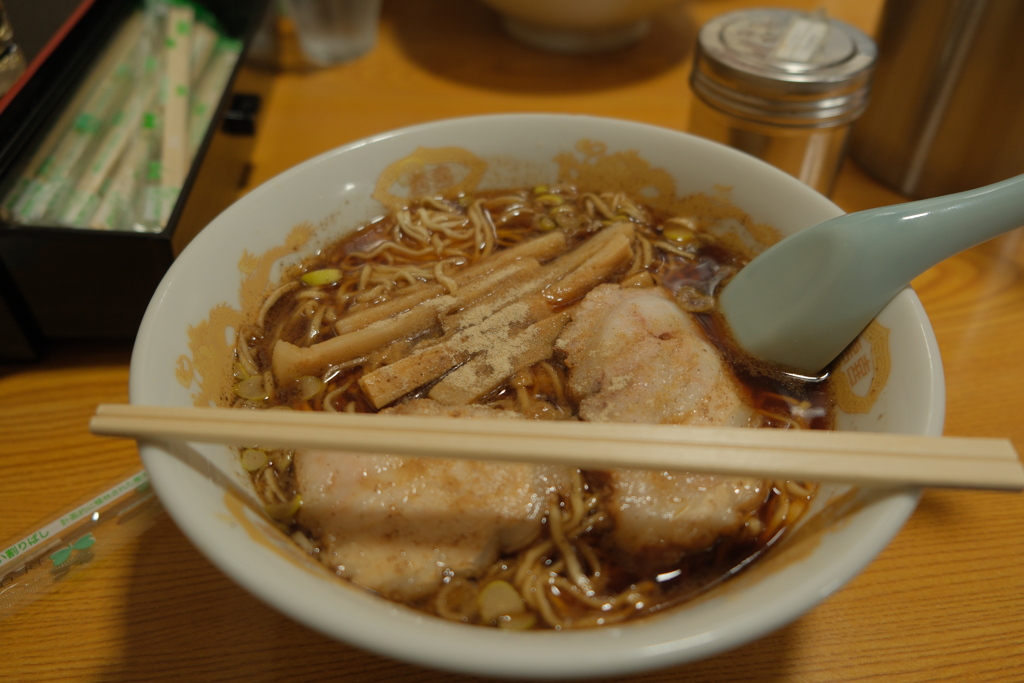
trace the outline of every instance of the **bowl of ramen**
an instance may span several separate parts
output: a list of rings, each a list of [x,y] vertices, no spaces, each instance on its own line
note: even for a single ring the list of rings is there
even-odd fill
[[[131,362],[130,395],[135,404],[366,413],[419,416],[426,420],[476,420],[510,430],[521,420],[645,423],[941,434],[944,410],[942,366],[927,317],[912,289],[902,291],[822,377],[797,377],[752,361],[731,346],[716,318],[715,294],[743,264],[784,235],[841,213],[835,205],[789,176],[746,154],[687,134],[630,122],[581,116],[522,114],[444,120],[373,137],[318,156],[254,189],[205,228],[170,268],[143,320]],[[916,507],[917,490],[631,469],[594,471],[559,466],[362,453],[142,442],[140,453],[164,507],[199,550],[232,579],[283,613],[324,634],[387,656],[449,671],[522,678],[606,676],[693,661],[739,646],[794,620],[848,582],[886,546]]]

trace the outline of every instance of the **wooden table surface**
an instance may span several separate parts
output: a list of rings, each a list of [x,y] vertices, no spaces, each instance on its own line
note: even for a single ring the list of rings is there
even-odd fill
[[[696,29],[714,15],[754,3],[719,0],[693,0],[662,16],[645,42],[620,52],[583,58],[543,54],[506,39],[494,15],[471,0],[386,0],[378,47],[358,61],[324,70],[288,69],[276,72],[261,117],[248,189],[317,153],[367,135],[418,122],[468,114],[516,111],[578,112],[631,119],[686,130],[691,98],[687,84]],[[706,661],[634,677],[635,681],[1024,681],[1024,494],[928,490],[906,528],[861,575],[803,618],[752,644]],[[0,614],[0,678],[7,680],[365,680],[432,681],[462,678],[385,659],[327,639],[274,612],[227,579],[199,554],[164,514],[147,531],[95,556],[15,614]],[[38,364],[0,366],[0,539],[8,539],[140,467],[134,443],[89,435],[86,421],[98,402],[126,401],[130,343],[55,343]],[[934,325],[945,367],[948,403],[946,434],[1007,437],[1024,452],[1024,234],[1020,230],[948,259],[913,282]],[[833,198],[848,211],[902,201],[847,162]],[[789,1],[774,3],[808,9],[823,5],[832,15],[873,33],[881,0]],[[282,40],[285,64],[294,63],[295,45],[286,25]]]

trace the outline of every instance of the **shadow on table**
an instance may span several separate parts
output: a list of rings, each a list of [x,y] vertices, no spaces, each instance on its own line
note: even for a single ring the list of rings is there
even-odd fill
[[[294,622],[261,603],[210,565],[165,516],[141,539],[133,561],[132,582],[127,591],[125,649],[118,665],[100,676],[105,681],[173,680],[232,681],[429,681],[440,680],[466,683],[483,679],[446,674],[380,657],[329,639]],[[788,655],[800,627],[798,623],[745,647],[696,664],[616,680],[725,682],[730,681],[773,681],[786,670]]]
[[[602,90],[653,78],[687,58],[692,53],[696,31],[684,3],[657,16],[648,35],[636,45],[600,54],[570,55],[542,51],[522,45],[506,35],[495,12],[473,0],[444,0],[430,3],[416,2],[394,3],[386,6],[398,45],[412,61],[441,77],[482,88],[501,91],[560,94]]]

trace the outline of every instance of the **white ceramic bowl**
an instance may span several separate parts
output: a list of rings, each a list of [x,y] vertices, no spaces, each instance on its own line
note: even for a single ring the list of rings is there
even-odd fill
[[[291,169],[251,192],[205,228],[174,263],[154,297],[140,329],[131,364],[130,401],[139,404],[185,406],[204,401],[210,358],[226,357],[240,298],[252,297],[251,283],[275,275],[269,265],[286,240],[303,254],[328,235],[339,235],[384,211],[371,195],[382,173],[413,154],[417,162],[400,166],[422,179],[439,178],[436,165],[455,157],[483,174],[468,179],[492,187],[528,186],[553,181],[560,172],[584,173],[607,164],[644,183],[645,176],[678,193],[725,194],[755,219],[787,233],[841,213],[835,205],[784,173],[729,148],[682,133],[629,122],[576,116],[530,114],[477,117],[437,122],[388,133],[331,151]],[[296,620],[330,636],[396,658],[453,671],[526,678],[615,675],[695,660],[744,644],[794,620],[848,582],[884,548],[915,509],[917,490],[847,492],[843,487],[823,486],[813,519],[825,520],[824,529],[803,528],[748,571],[693,603],[627,625],[571,632],[510,632],[448,623],[397,606],[337,580],[308,558],[243,502],[254,499],[247,477],[227,448],[207,445],[143,443],[140,452],[159,497],[180,528],[214,564],[255,595]],[[907,288],[880,315],[840,373],[849,384],[837,419],[839,428],[940,435],[944,412],[944,388],[940,359],[928,320],[915,294]],[[297,224],[316,227],[317,235],[300,246],[303,229],[292,231]],[[401,187],[395,175],[381,185]]]
[[[555,2],[548,0],[480,0],[499,12],[506,31],[515,38],[531,46],[550,51],[570,53],[584,53],[605,51],[627,46],[640,40],[647,32],[653,15],[681,1],[677,0],[559,0]]]

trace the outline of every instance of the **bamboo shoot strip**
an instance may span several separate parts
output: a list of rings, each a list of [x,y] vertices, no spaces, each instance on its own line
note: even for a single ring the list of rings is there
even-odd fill
[[[568,243],[564,234],[560,232],[552,232],[534,239],[526,241],[504,250],[487,259],[467,267],[454,274],[453,278],[460,287],[465,285],[482,275],[509,265],[520,259],[531,258],[543,262],[558,255],[568,248]],[[354,331],[409,309],[422,302],[448,292],[439,282],[414,288],[406,294],[402,293],[391,300],[347,314],[336,323],[335,327],[338,334]]]
[[[551,357],[555,340],[569,320],[569,312],[563,311],[530,326],[518,334],[478,355],[444,376],[429,392],[429,397],[445,405],[465,405],[475,401],[496,388],[516,373]]]
[[[584,296],[599,283],[607,281],[633,259],[632,241],[623,235],[614,235],[604,249],[594,254],[576,269],[544,290],[544,295],[555,302],[573,301]]]
[[[491,313],[513,302],[543,291],[579,269],[588,270],[582,267],[590,259],[606,251],[611,244],[628,237],[630,242],[636,233],[630,224],[626,223],[608,227],[570,251],[549,262],[532,278],[525,280],[513,287],[506,287],[495,290],[472,307],[453,315],[444,321],[445,330],[459,329],[478,324]],[[600,281],[594,280],[590,286],[596,286]]]
[[[562,257],[549,263],[547,268],[550,273],[552,282],[564,278],[607,247],[611,243],[619,238],[625,238],[631,243],[635,240],[636,230],[630,222],[619,222],[605,228]]]
[[[280,383],[305,374],[316,374],[327,367],[349,361],[391,341],[425,331],[449,311],[464,309],[444,320],[444,328],[454,333],[460,330],[474,330],[440,343],[449,345],[444,349],[419,351],[414,360],[403,360],[375,371],[378,375],[361,384],[373,403],[380,407],[447,372],[510,333],[509,327],[498,328],[489,343],[473,342],[473,349],[465,346],[484,328],[479,326],[498,311],[519,300],[528,299],[535,317],[516,321],[519,327],[527,326],[546,316],[550,311],[542,301],[530,299],[560,279],[578,270],[576,287],[595,286],[605,277],[607,265],[615,261],[624,263],[633,257],[629,244],[636,233],[629,223],[610,226],[571,251],[562,254],[541,268],[533,258],[522,257],[523,252],[549,254],[561,248],[565,239],[542,238],[508,256],[512,248],[455,275],[461,286],[455,295],[431,297],[394,316],[305,348],[280,340],[274,346],[272,365],[275,376]],[[401,298],[403,307],[416,299]],[[585,266],[596,258],[599,265]],[[429,305],[429,313],[418,310]],[[372,320],[371,316],[362,316],[361,320]],[[494,259],[500,269],[494,269]]]
[[[497,270],[493,270],[461,285],[454,292],[455,305],[447,311],[447,317],[442,321],[446,332],[452,328],[450,319],[461,311],[466,311],[483,305],[490,295],[496,291],[513,289],[521,283],[535,278],[542,268],[539,262],[531,257],[519,259],[511,265]]]
[[[1009,439],[924,436],[882,433],[700,427],[665,425],[527,420],[445,419],[427,417],[284,411],[101,405],[89,424],[93,433],[147,439],[166,439],[294,449],[305,448],[567,465],[587,469],[628,468],[732,474],[810,481],[831,481],[873,485],[908,485],[1024,491],[1024,469]]]
[[[471,284],[459,289],[456,295],[446,295],[434,297],[396,315],[373,323],[361,329],[345,333],[308,347],[299,347],[283,340],[278,340],[273,350],[272,367],[277,381],[286,381],[302,375],[316,374],[325,369],[360,357],[373,350],[398,339],[418,336],[438,326],[443,316],[450,311],[471,303],[480,293],[516,276],[524,270],[530,272],[540,268],[535,259],[523,259],[507,268],[486,274]]]
[[[303,375],[316,375],[326,368],[360,357],[373,350],[404,336],[412,336],[439,324],[438,304],[450,305],[451,297],[445,297],[426,302],[391,319],[370,326],[361,330],[340,335],[308,347],[300,347],[279,339],[273,349],[272,364],[274,375],[278,382],[285,382]]]
[[[496,339],[505,339],[516,330],[523,328],[550,314],[547,301],[537,295],[526,301],[511,304],[496,312],[478,325],[467,328],[436,344],[415,352],[396,362],[382,367],[361,377],[359,383],[366,396],[377,409],[385,406],[417,388],[434,380],[493,345]]]
[[[623,265],[632,259],[632,251],[627,247],[623,252],[620,242],[626,240],[625,234],[633,235],[633,228],[627,224],[609,227],[575,249],[557,258],[542,268],[537,276],[511,287],[507,287],[445,321],[445,328],[459,331],[435,345],[416,352],[408,357],[364,375],[360,380],[360,387],[374,406],[381,408],[422,385],[434,380],[479,353],[488,353],[516,331],[547,317],[551,310],[547,299],[539,294],[546,288],[577,270],[594,278],[603,275],[599,269],[584,266],[592,260],[605,261],[609,250],[615,253]],[[590,287],[596,286],[601,280],[589,280]],[[576,287],[586,286],[580,281]]]

